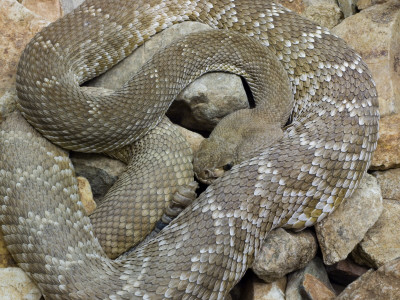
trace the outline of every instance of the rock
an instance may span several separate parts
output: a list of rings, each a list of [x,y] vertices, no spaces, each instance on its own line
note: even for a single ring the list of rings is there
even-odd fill
[[[21,4],[23,5],[28,9],[47,20],[52,22],[56,20],[61,17],[62,13],[61,6],[59,0],[22,0]]]
[[[8,89],[3,89],[4,92],[2,96],[0,96],[0,124],[7,115],[11,113],[17,109],[17,98],[15,86]],[[1,92],[1,87],[0,89],[0,94]]]
[[[13,259],[11,255],[7,249],[1,229],[0,230],[0,268],[3,268],[16,266],[16,264]]]
[[[327,300],[334,299],[336,295],[332,287],[332,289],[329,288],[323,283],[311,274],[305,274],[304,277],[303,285],[304,293],[307,295],[308,299],[317,300]]]
[[[366,273],[347,287],[335,300],[343,300],[366,299],[380,299],[385,300],[394,299],[400,299],[400,258],[389,262],[374,272],[371,270]]]
[[[332,287],[329,281],[328,277],[321,259],[316,256],[306,267],[293,273],[288,276],[288,281],[286,291],[286,300],[295,300],[310,299],[314,300],[319,299],[332,299],[335,295]],[[318,298],[317,292],[319,291],[321,292],[324,298]],[[331,293],[327,292],[330,291]]]
[[[84,2],[84,0],[61,0],[62,9],[64,12],[66,14],[70,12],[75,8],[79,6],[80,4]]]
[[[344,18],[346,18],[350,16],[355,14],[357,10],[356,3],[357,5],[357,0],[338,0],[338,3],[341,10],[343,12]]]
[[[242,108],[249,107],[247,97],[240,77],[232,74],[220,73],[212,73],[204,75],[184,89],[177,97],[167,114],[173,122],[181,124],[189,129],[206,130],[211,131],[218,122],[226,115],[234,111]],[[210,29],[209,26],[195,22],[185,22],[173,26],[154,36],[141,47],[136,50],[129,56],[104,74],[86,84],[90,86],[101,87],[114,90],[119,88],[138,71],[141,66],[163,47],[176,40],[190,33]]]
[[[80,199],[82,203],[87,215],[89,215],[96,209],[97,205],[93,198],[93,196],[89,181],[86,178],[82,177],[77,177],[78,185],[78,192],[80,196]]]
[[[118,160],[110,158],[100,154],[86,154],[73,152],[71,155],[71,159],[74,165],[75,171],[77,176],[85,177],[90,183],[94,199],[98,202],[102,199],[110,187],[114,184],[118,177],[125,169],[126,165]]]
[[[305,267],[307,264],[316,254],[317,246],[315,237],[310,230],[306,230],[297,233],[289,232],[281,228],[279,228],[271,232],[264,241],[263,245],[255,258],[252,268],[255,274],[266,282],[272,282],[295,270]]]
[[[341,12],[335,0],[279,0],[278,2],[284,6],[313,21],[322,26],[329,28],[336,26],[339,22],[341,18]]]
[[[210,132],[218,123],[225,116],[238,109],[249,108],[249,103],[240,77],[235,75],[217,72],[204,75],[199,78],[192,83],[179,94],[167,114],[174,123],[180,124],[185,127],[190,129]]]
[[[373,155],[370,168],[372,170],[383,170],[395,168],[400,167],[400,125],[400,114],[393,115],[381,118],[379,126],[379,138],[376,151]]]
[[[379,5],[376,5],[362,11],[346,19],[332,30],[332,32],[342,38],[359,53],[370,69],[377,86],[379,105],[381,115],[388,115],[393,113],[400,112],[400,86],[398,83],[400,79],[400,2],[396,0]]]
[[[15,0],[1,0],[0,19],[0,35],[1,39],[0,46],[0,100],[0,113],[1,111],[0,120],[4,117],[4,113],[9,112],[9,108],[14,109],[15,82],[17,66],[21,53],[25,46],[37,31],[49,23],[31,12]]]
[[[352,253],[352,257],[356,263],[366,265],[370,267],[377,268],[394,259],[400,257],[400,237],[399,233],[400,223],[400,201],[385,200],[384,198],[383,203],[384,210],[378,220],[373,227],[369,229],[364,238],[357,246]]]
[[[178,130],[179,130],[186,139],[188,142],[194,154],[199,149],[200,143],[205,139],[200,134],[196,133],[185,128],[177,125]]]
[[[253,279],[252,284],[252,293],[253,291],[252,297],[247,297],[242,300],[285,300],[285,292],[287,280],[285,276],[271,283],[266,283],[256,278]]]
[[[353,249],[364,237],[369,228],[373,226],[378,219],[383,210],[382,199],[379,186],[376,179],[371,175],[366,173],[359,186],[352,196],[339,206],[331,215],[315,225],[316,232],[318,241],[323,255],[324,263],[330,265],[345,259]]]
[[[331,28],[335,26],[340,23],[341,17],[341,12],[339,8],[336,3],[332,4],[324,3],[320,3],[322,4],[307,7],[302,15],[307,18],[324,27]]]
[[[368,271],[368,268],[355,264],[351,259],[348,258],[346,259],[325,268],[331,281],[338,284],[346,286],[361,276]]]
[[[400,168],[396,168],[398,169],[391,169],[384,171],[378,171],[373,173],[372,175],[376,177],[380,186],[383,199],[393,200],[397,200],[400,201]]]
[[[13,267],[0,269],[0,299],[25,300],[39,300],[41,297],[41,293],[38,288],[25,273],[22,269]]]
[[[362,10],[371,6],[378,4],[386,3],[387,2],[392,0],[358,0],[357,3],[357,8],[360,10]]]

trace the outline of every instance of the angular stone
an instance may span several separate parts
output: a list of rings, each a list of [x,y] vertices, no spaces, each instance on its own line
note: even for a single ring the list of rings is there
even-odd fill
[[[370,168],[372,170],[383,170],[395,168],[400,167],[400,125],[400,114],[394,114],[396,115],[386,116],[380,119],[379,138],[376,150],[373,155]]]
[[[288,281],[286,291],[286,300],[292,300],[315,299],[333,299],[331,298],[309,298],[316,293],[314,292],[311,294],[305,291],[310,291],[310,287],[313,286],[317,289],[324,290],[324,295],[330,294],[326,290],[330,290],[334,296],[333,288],[330,283],[322,261],[319,257],[315,257],[306,267],[293,273],[288,276]],[[318,284],[315,279],[319,280]],[[308,275],[314,276],[312,277],[306,275]]]
[[[17,98],[15,86],[8,89],[3,89],[4,92],[2,96],[0,96],[0,124],[7,115],[11,113],[17,109]],[[0,92],[1,94],[1,90],[0,88]]]
[[[84,177],[89,181],[95,201],[99,202],[108,190],[115,182],[120,174],[125,170],[126,166],[125,164],[115,159],[110,158],[100,154],[88,154],[73,152],[71,155],[71,159],[74,165],[76,175]]]
[[[80,199],[82,203],[87,215],[89,215],[96,209],[97,205],[93,198],[93,195],[89,181],[84,177],[77,176],[78,186],[78,192],[80,196]]]
[[[371,71],[377,87],[380,111],[381,115],[388,115],[393,113],[400,112],[400,80],[400,2],[396,0],[379,5],[376,5],[362,11],[346,19],[331,31],[342,38],[359,53],[368,66]]]
[[[335,0],[279,0],[278,2],[284,6],[313,21],[322,26],[329,28],[336,26],[339,22],[341,18],[341,12]]]
[[[42,295],[38,288],[25,273],[22,269],[18,268],[11,267],[7,268],[0,269],[0,299],[25,300],[39,300]]]
[[[285,292],[287,280],[286,276],[271,283],[266,283],[261,280],[254,279],[252,282],[253,288],[253,297],[247,298],[243,300],[285,300]]]
[[[80,4],[84,2],[84,0],[61,0],[62,9],[65,15],[66,14],[70,12],[75,8],[79,6]]]
[[[307,296],[309,299],[316,300],[327,300],[334,299],[336,295],[335,294],[333,290],[329,288],[323,283],[311,274],[305,274],[304,276],[303,287],[304,292]]]
[[[372,174],[372,175],[376,177],[380,186],[383,199],[400,201],[400,168],[396,168],[398,169],[391,169],[384,171],[377,171]]]
[[[327,266],[326,269],[330,279],[334,282],[338,284],[346,286],[361,276],[368,271],[368,268],[358,265],[348,258],[330,266]]]
[[[374,5],[378,4],[382,4],[390,1],[392,0],[358,0],[357,3],[357,8],[360,10],[362,10]]]
[[[28,9],[47,20],[52,22],[58,19],[62,14],[61,5],[59,1],[60,0],[22,0],[21,4],[25,6]]]
[[[399,258],[385,264],[376,271],[375,272],[371,270],[366,273],[347,287],[336,299],[337,300],[371,299],[380,299],[384,300],[388,299],[400,299],[400,258]]]
[[[290,272],[297,270],[306,266],[307,264],[316,255],[317,246],[315,237],[310,230],[306,230],[296,233],[287,231],[280,228],[273,231],[268,235],[256,257],[252,267],[253,270],[257,276],[267,282],[272,282],[282,277]]]
[[[49,23],[31,12],[15,0],[2,0],[0,12],[0,62],[0,97],[2,97],[9,89],[14,88],[14,90],[17,66],[21,53],[34,34]]]
[[[341,10],[343,12],[344,18],[346,18],[356,13],[356,10],[357,0],[338,0],[338,3]]]
[[[370,267],[377,268],[394,259],[400,257],[400,236],[399,232],[400,224],[400,201],[385,200],[384,198],[383,203],[384,210],[378,220],[373,227],[369,229],[364,238],[357,246],[352,253],[352,257],[357,263],[369,266]]]
[[[329,216],[315,226],[318,241],[323,255],[324,263],[330,265],[335,263],[344,259],[363,238],[367,231],[374,225],[381,213],[383,208],[382,203],[382,199],[379,186],[376,179],[371,175],[366,173],[359,186],[352,196],[343,203]]]

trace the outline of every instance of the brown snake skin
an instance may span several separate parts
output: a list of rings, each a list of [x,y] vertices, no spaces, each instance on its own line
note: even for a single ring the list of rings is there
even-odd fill
[[[189,81],[205,72],[220,67],[253,78],[249,72],[257,67],[251,63],[249,69],[238,67],[231,69],[219,61],[226,58],[215,55],[209,66],[200,71],[193,71],[203,51],[186,53],[184,44],[169,49],[181,49],[182,65],[177,58],[161,75],[151,66],[136,80],[130,81],[122,90],[98,99],[80,90],[79,84],[103,72],[157,32],[175,23],[187,20],[201,21],[215,28],[239,31],[260,41],[281,63],[289,78],[294,96],[292,122],[285,130],[283,138],[236,166],[213,184],[157,237],[129,254],[115,260],[108,259],[94,235],[89,218],[83,215],[71,164],[66,153],[44,139],[17,115],[10,116],[2,125],[0,139],[0,211],[2,228],[8,248],[18,263],[35,281],[47,299],[223,299],[252,263],[262,241],[271,229],[276,227],[299,228],[309,226],[322,219],[353,192],[367,169],[377,141],[379,115],[376,91],[370,73],[360,57],[342,41],[324,29],[292,13],[271,1],[259,0],[203,0],[97,1],[93,0],[46,28],[34,38],[22,56],[18,71],[17,87],[21,111],[33,126],[54,143],[69,149],[91,152],[111,150],[141,138],[160,121],[174,94]],[[129,102],[128,91],[144,96]],[[182,83],[178,73],[180,67],[184,67]],[[229,37],[214,48],[222,48]],[[161,61],[172,57],[159,55]],[[81,97],[82,102],[70,100]],[[235,64],[240,57],[232,58]],[[249,53],[254,48],[247,45]]]

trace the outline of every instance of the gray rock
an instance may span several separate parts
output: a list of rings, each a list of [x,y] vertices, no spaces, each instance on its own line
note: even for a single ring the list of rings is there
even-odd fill
[[[400,168],[396,168],[398,169],[391,169],[384,171],[378,171],[373,173],[372,175],[376,177],[380,186],[381,190],[382,196],[384,199],[393,200],[399,200],[400,202]]]
[[[304,267],[315,256],[317,248],[316,238],[309,229],[297,233],[285,231],[282,227],[271,232],[264,241],[264,242],[253,264],[252,268],[259,278],[263,279],[266,282],[272,282],[291,272]]]
[[[170,109],[167,115],[174,121],[187,128],[203,131],[211,131],[223,117],[238,109],[249,108],[249,103],[240,77],[235,75],[220,72],[216,73],[205,74],[192,83],[179,94]]]
[[[387,263],[376,271],[371,270],[366,273],[347,287],[336,299],[337,300],[371,299],[390,300],[400,299],[400,258]]]
[[[338,0],[338,3],[341,10],[343,12],[344,18],[346,18],[356,13],[357,9],[357,0]]]
[[[335,1],[313,1],[312,5],[307,6],[302,14],[305,17],[311,20],[320,25],[328,28],[332,28],[337,25],[338,25],[342,17],[342,13],[341,13],[340,9]]]
[[[400,257],[400,236],[399,232],[400,224],[400,202],[398,201],[383,199],[383,212],[375,224],[367,233],[362,241],[357,246],[352,253],[352,257],[356,262],[370,267],[377,268],[394,259]]]
[[[85,1],[83,0],[62,0],[60,1],[61,3],[62,9],[64,13],[65,14],[66,14],[70,12],[75,8],[77,7]]]
[[[330,265],[345,259],[354,248],[364,237],[369,228],[373,226],[378,219],[383,209],[382,203],[382,199],[379,186],[376,179],[372,175],[366,174],[357,189],[352,196],[339,206],[337,210],[330,215],[315,226],[316,231],[319,244],[323,255],[324,263]]]
[[[319,257],[315,257],[306,267],[293,273],[288,276],[288,280],[286,290],[286,300],[321,299],[332,299],[335,295],[333,288],[329,281],[328,277],[321,259]],[[319,289],[320,293],[328,296],[324,298],[319,298],[313,297],[313,293],[310,291],[315,291]]]
[[[126,165],[118,160],[110,158],[100,154],[86,154],[73,152],[71,155],[71,159],[74,165],[77,176],[85,177],[89,181],[95,201],[99,203],[110,187],[114,184],[118,177],[125,169]]]

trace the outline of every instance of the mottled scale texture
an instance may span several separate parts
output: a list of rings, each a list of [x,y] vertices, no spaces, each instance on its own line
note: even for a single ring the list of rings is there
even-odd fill
[[[0,136],[0,219],[8,248],[18,263],[34,279],[47,299],[222,299],[252,263],[262,241],[271,229],[276,227],[303,228],[321,220],[354,191],[368,167],[377,141],[379,116],[376,91],[370,73],[362,59],[341,40],[324,29],[267,0],[169,0],[129,1],[93,0],[86,2],[72,13],[54,23],[35,36],[22,55],[18,69],[17,86],[20,109],[23,115],[38,131],[33,130],[19,115],[10,116],[2,125]],[[270,89],[260,84],[258,63],[253,63],[258,56],[270,57],[270,62],[279,61],[284,71],[275,71],[279,75],[288,78],[294,101],[290,125],[286,129],[282,139],[256,153],[254,157],[239,164],[209,187],[199,198],[153,240],[142,245],[129,254],[115,260],[109,259],[94,236],[95,231],[107,236],[107,227],[93,227],[83,212],[71,164],[65,152],[44,139],[37,131],[57,145],[70,149],[90,152],[115,150],[154,132],[152,128],[167,128],[162,117],[175,95],[192,80],[206,72],[220,69],[236,73],[247,78],[254,91],[264,93]],[[246,41],[245,51],[231,50],[230,40],[245,41],[225,33],[211,33],[210,44],[203,50],[207,40],[202,34],[168,48],[166,52],[157,56],[120,90],[99,97],[80,89],[79,84],[103,72],[122,59],[158,31],[184,20],[200,21],[214,28],[236,31],[252,38]],[[265,53],[253,44],[257,41],[267,49]],[[254,60],[250,63],[240,62],[246,57]],[[272,104],[282,100],[270,99]]]

